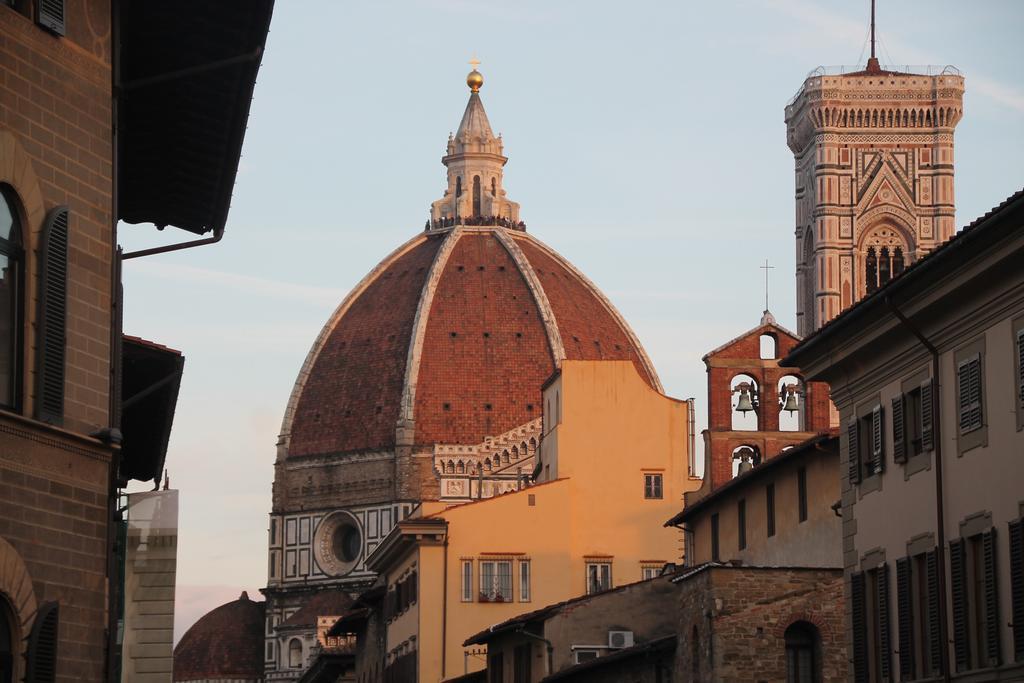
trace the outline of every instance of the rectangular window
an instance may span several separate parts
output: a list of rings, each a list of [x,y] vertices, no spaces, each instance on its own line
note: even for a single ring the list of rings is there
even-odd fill
[[[663,499],[663,475],[659,473],[649,473],[644,475],[644,495],[645,499]]]
[[[472,591],[473,583],[473,562],[470,560],[463,560],[461,568],[461,600],[464,602],[473,602],[473,597]]]
[[[661,574],[661,568],[656,566],[642,566],[642,580],[648,580],[656,578]]]
[[[1013,626],[1013,633],[1014,659],[1018,662],[1024,662],[1024,517],[1008,523],[1009,538],[1009,557],[1011,589],[1011,622]]]
[[[586,564],[587,580],[587,594],[592,594],[608,590],[612,587],[611,562],[589,562]]]
[[[800,467],[798,470],[797,486],[798,490],[798,522],[805,522],[808,518],[807,478],[806,467]]]
[[[530,585],[531,566],[529,560],[521,560],[519,563],[519,598],[520,602],[529,602],[531,599],[531,583]]]
[[[514,651],[513,668],[513,679],[514,683],[532,683],[532,673],[531,669],[532,659],[532,647],[530,643],[526,643],[515,647]]]
[[[737,504],[738,536],[738,548],[741,550],[745,549],[747,544],[746,537],[746,503],[745,499],[740,499]]]
[[[851,576],[851,608],[852,612],[854,680],[876,682],[891,680],[891,662],[890,655],[888,573],[887,564],[883,563],[876,567]]]
[[[578,664],[584,662],[596,659],[600,656],[598,650],[588,649],[579,649],[574,651],[574,663]]]
[[[774,483],[769,483],[766,488],[766,514],[767,536],[770,537],[774,536],[776,532],[775,519],[775,490]]]
[[[992,529],[966,537],[950,541],[950,576],[952,599],[954,652],[957,671],[961,671],[999,666],[1000,660],[999,621],[995,558],[995,531]]]
[[[509,602],[513,601],[512,592],[512,560],[500,560],[496,561],[480,561],[480,602]]]
[[[939,636],[939,602],[937,582],[937,552],[933,549],[898,560],[896,564],[900,677],[902,681],[930,677],[936,674],[941,660],[941,652]]]
[[[716,562],[720,561],[719,534],[719,517],[718,513],[713,513],[710,520],[711,526],[711,560]]]
[[[980,354],[976,354],[966,360],[962,361],[958,364],[957,379],[958,405],[959,434],[966,434],[982,427],[982,370]]]
[[[1015,332],[1015,398],[1017,414],[1017,430],[1024,429],[1024,317],[1014,323],[1020,326]]]

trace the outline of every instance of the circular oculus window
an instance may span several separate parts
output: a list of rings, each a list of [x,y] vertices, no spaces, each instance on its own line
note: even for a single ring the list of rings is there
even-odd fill
[[[325,574],[337,577],[346,575],[354,569],[361,555],[362,547],[362,535],[358,520],[347,511],[337,511],[327,516],[318,526],[314,539],[314,553],[317,564]]]

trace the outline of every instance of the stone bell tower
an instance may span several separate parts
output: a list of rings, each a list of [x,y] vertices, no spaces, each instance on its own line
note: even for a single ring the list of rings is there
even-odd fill
[[[880,286],[954,234],[954,130],[962,115],[963,78],[953,66],[882,68],[874,54],[874,22],[872,17],[872,55],[864,69],[817,69],[810,74],[785,111],[788,144],[795,157],[797,300],[797,332],[804,337]]]
[[[459,127],[455,135],[449,137],[446,153],[441,162],[447,167],[448,186],[443,197],[431,204],[431,219],[434,224],[459,223],[467,219],[487,218],[494,217],[513,223],[519,222],[519,204],[508,200],[502,185],[504,165],[509,161],[503,154],[502,138],[494,135],[479,95],[483,82],[483,76],[474,68],[466,78],[471,94]],[[475,60],[471,63],[474,67],[480,63]]]

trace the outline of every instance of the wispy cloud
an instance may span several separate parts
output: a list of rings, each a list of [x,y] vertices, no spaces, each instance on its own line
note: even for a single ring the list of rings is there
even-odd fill
[[[135,277],[151,277],[178,282],[189,285],[215,285],[229,289],[263,297],[305,302],[317,305],[336,305],[345,294],[344,290],[290,283],[261,277],[206,269],[189,265],[157,262],[147,262],[144,267],[134,271],[131,265],[127,266],[128,274]]]

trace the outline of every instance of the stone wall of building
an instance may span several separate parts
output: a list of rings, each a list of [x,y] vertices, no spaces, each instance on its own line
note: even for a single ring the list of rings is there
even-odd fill
[[[786,681],[786,650],[784,637],[787,628],[798,621],[813,624],[820,635],[820,668],[822,681],[846,680],[847,656],[844,641],[844,605],[841,570],[790,568],[753,568],[717,566],[705,568],[682,580],[678,630],[680,640],[676,650],[675,671],[677,676],[690,676],[693,681]]]

